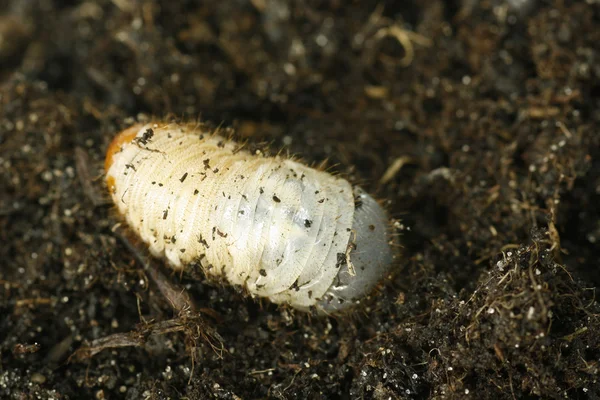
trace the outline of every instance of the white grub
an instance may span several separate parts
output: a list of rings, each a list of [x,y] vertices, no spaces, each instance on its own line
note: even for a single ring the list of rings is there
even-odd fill
[[[253,296],[266,297],[274,303],[287,303],[298,309],[307,310],[313,306],[326,313],[345,308],[366,294],[386,272],[392,261],[387,215],[376,201],[357,187],[353,188],[348,181],[283,157],[267,157],[250,154],[239,145],[199,125],[153,123],[145,125],[136,125],[120,133],[109,147],[105,163],[107,184],[115,204],[130,226],[149,247],[153,255],[166,258],[173,269],[180,269],[199,261],[207,275],[224,279],[231,284],[243,286]]]

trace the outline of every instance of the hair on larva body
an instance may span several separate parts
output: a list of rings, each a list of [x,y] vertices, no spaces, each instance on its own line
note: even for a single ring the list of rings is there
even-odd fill
[[[179,269],[199,260],[206,275],[224,279],[231,284],[244,286],[252,296],[265,297],[276,303],[287,303],[298,309],[307,310],[314,306],[320,312],[329,313],[346,308],[367,294],[390,268],[393,256],[387,214],[372,197],[343,179],[283,157],[267,157],[249,153],[238,144],[196,125],[154,123],[134,126],[117,135],[108,149],[105,164],[107,185],[117,207],[130,226],[148,246],[153,255],[166,258],[172,268]]]

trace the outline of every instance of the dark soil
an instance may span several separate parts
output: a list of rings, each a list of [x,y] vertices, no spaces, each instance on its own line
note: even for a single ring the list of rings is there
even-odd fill
[[[595,297],[600,275],[600,4],[593,0],[315,1],[241,0],[195,1],[99,0],[0,0],[0,399],[183,398],[474,399],[600,399],[600,307]],[[386,202],[392,216],[401,219],[402,254],[392,274],[352,317],[318,318],[244,297],[233,288],[210,285],[191,273],[168,278],[184,285],[204,312],[203,325],[180,318],[113,227],[120,220],[109,203],[102,177],[102,157],[112,136],[135,121],[154,117],[207,121],[235,128],[240,137],[299,155],[309,163],[324,161]],[[112,334],[124,334],[144,345],[109,348],[91,357],[70,357],[78,350]],[[174,318],[186,328],[169,334],[155,327]]]

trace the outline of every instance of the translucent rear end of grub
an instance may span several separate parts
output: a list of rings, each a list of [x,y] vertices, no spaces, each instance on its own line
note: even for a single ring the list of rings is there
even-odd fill
[[[191,263],[200,261],[207,275],[222,278],[232,284],[243,286],[253,296],[265,297],[276,303],[286,303],[302,311],[314,308],[323,313],[336,312],[347,308],[369,293],[390,267],[392,260],[388,219],[384,210],[373,198],[345,180],[285,158],[259,156],[248,153],[236,143],[192,125],[162,124],[137,125],[124,131],[114,139],[107,153],[106,166],[107,184],[117,208],[155,256],[166,258],[173,268],[180,269]]]

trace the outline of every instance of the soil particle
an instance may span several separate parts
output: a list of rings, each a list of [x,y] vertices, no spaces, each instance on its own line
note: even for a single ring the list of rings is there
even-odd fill
[[[368,2],[255,0],[251,1],[44,1],[2,0],[0,23],[0,342],[0,398],[214,398],[447,399],[600,398],[600,307],[594,294],[600,281],[600,52],[600,8],[595,1],[529,0]],[[101,170],[104,153],[114,134],[135,122],[157,117],[201,120],[212,125],[237,128],[237,136],[262,154],[290,152],[313,164],[327,159],[330,166],[382,200],[397,219],[402,254],[392,275],[349,316],[318,318],[248,298],[240,290],[205,281],[199,267],[167,277],[188,291],[203,318],[173,308],[166,291],[140,263],[139,241],[128,245],[114,225],[121,221],[109,204]],[[90,358],[78,351],[96,343],[112,344]]]

